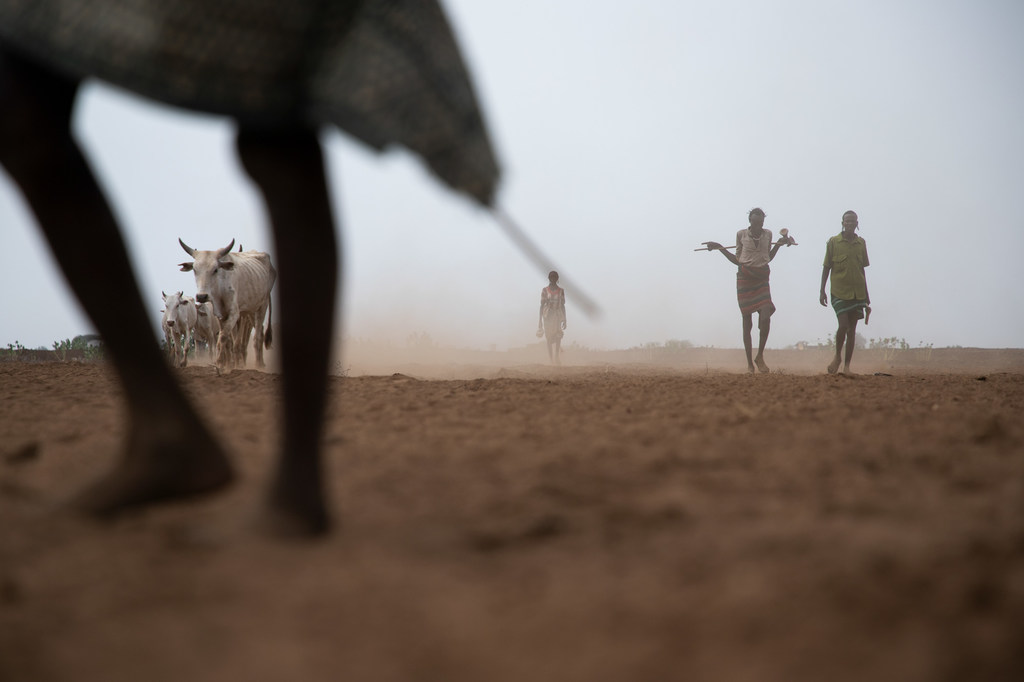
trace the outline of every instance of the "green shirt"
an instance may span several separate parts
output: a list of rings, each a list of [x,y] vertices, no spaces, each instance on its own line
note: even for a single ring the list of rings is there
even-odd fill
[[[864,269],[869,263],[865,240],[857,235],[849,242],[840,234],[830,238],[827,243],[823,266],[830,268],[831,286],[831,296],[845,300],[866,300],[868,296]]]

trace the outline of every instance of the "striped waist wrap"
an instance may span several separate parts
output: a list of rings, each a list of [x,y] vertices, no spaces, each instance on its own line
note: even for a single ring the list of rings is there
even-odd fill
[[[737,298],[741,312],[745,315],[761,310],[765,310],[769,316],[775,312],[776,308],[772,302],[769,282],[770,274],[770,267],[766,265],[760,267],[740,265],[737,274]]]

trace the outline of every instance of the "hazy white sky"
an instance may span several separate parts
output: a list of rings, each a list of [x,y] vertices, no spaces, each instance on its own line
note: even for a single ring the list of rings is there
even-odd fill
[[[800,245],[781,250],[773,264],[772,291],[776,307],[769,348],[825,338],[835,328],[835,314],[817,303],[825,240],[839,231],[842,212],[856,209],[872,263],[867,272],[874,310],[865,338],[901,337],[912,345],[1020,347],[1024,338],[1024,308],[1019,301],[1021,202],[1024,197],[1024,4],[1017,0],[809,0],[688,2],[672,0],[447,0],[447,8],[475,81],[504,172],[498,200],[556,261],[561,272],[603,305],[603,316],[587,320],[569,294],[567,342],[595,348],[622,348],[674,339],[721,347],[742,347],[733,268],[720,254],[692,251],[704,240],[732,243],[750,208],[763,206],[771,230],[788,227]],[[333,129],[323,134],[344,247],[344,335],[404,343],[408,334],[425,332],[442,345],[505,349],[533,343],[540,293],[547,279],[514,248],[487,213],[445,188],[405,151],[377,155]],[[219,248],[233,238],[247,249],[271,250],[262,208],[234,159],[230,123],[153,105],[94,82],[84,88],[75,125],[124,223],[143,290],[158,327],[162,290],[194,293],[194,278],[176,267],[186,259],[177,237],[198,248]],[[0,348],[17,341],[30,349],[90,331],[8,177],[0,178],[0,232],[5,262],[0,274]]]

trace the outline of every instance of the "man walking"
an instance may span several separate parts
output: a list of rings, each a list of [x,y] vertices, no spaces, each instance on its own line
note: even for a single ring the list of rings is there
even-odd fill
[[[768,373],[769,369],[763,358],[764,350],[770,331],[770,317],[777,310],[771,299],[769,279],[771,274],[769,265],[781,246],[793,243],[789,237],[783,237],[772,247],[772,232],[763,227],[766,215],[761,208],[754,208],[748,213],[749,227],[736,233],[736,253],[732,254],[717,242],[705,242],[709,251],[718,250],[732,263],[738,266],[737,277],[737,297],[743,320],[743,339],[749,373],[755,373],[755,366],[761,373]],[[752,358],[752,342],[753,312],[758,312],[759,343],[757,355]]]
[[[826,282],[831,275],[831,304],[838,318],[838,326],[835,338],[835,355],[827,370],[831,375],[837,372],[844,346],[843,373],[849,375],[851,361],[855,346],[857,321],[864,318],[866,323],[871,310],[864,268],[870,265],[865,240],[855,234],[858,227],[858,216],[853,210],[844,212],[842,219],[842,232],[827,241],[820,288],[820,302],[823,307],[828,305],[825,289]]]

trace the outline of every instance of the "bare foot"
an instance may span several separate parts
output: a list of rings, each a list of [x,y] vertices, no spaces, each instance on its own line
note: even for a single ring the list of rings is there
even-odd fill
[[[109,517],[132,508],[160,502],[191,498],[219,490],[230,484],[234,478],[232,467],[224,452],[205,430],[200,429],[173,432],[166,425],[162,428],[134,428],[122,460],[112,472],[84,491],[72,504],[81,511],[99,517]]]
[[[258,532],[276,538],[301,540],[325,536],[330,530],[331,524],[327,515],[322,509],[320,514],[301,514],[296,510],[283,508],[272,505],[264,509],[257,520]]]
[[[330,530],[331,524],[319,482],[311,480],[304,485],[297,480],[286,482],[280,476],[272,487],[267,507],[260,520],[261,529],[273,536],[287,538],[310,538],[324,535]]]
[[[835,374],[838,370],[841,361],[839,357],[835,357],[832,362],[828,365],[827,370],[829,374]]]
[[[756,369],[754,365],[750,364],[748,366],[747,373],[752,374],[756,373]]]
[[[769,373],[770,370],[764,361],[762,357],[759,356],[755,358],[755,362],[759,371],[762,373]]]

